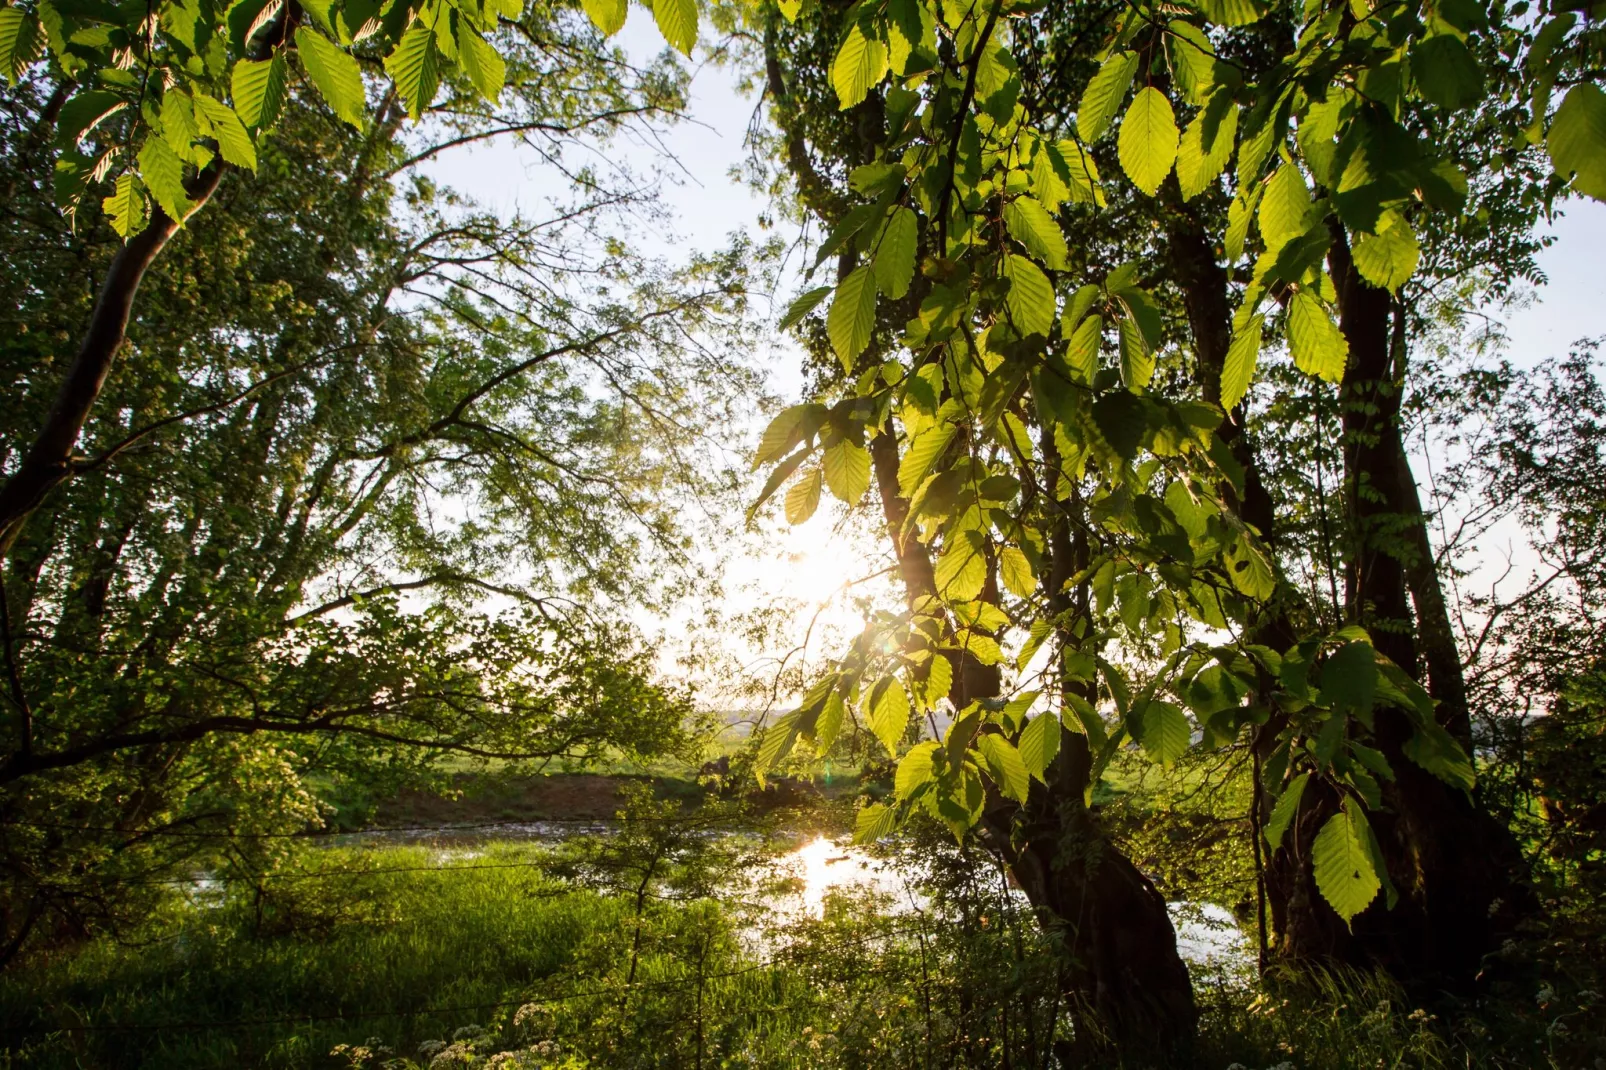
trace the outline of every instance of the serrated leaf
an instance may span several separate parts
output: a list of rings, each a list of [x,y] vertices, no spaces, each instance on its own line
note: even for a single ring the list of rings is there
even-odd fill
[[[1029,791],[1030,775],[1019,751],[1000,734],[989,733],[980,737],[978,744],[989,773],[1003,795],[1022,804],[1026,802]]]
[[[1020,737],[1019,744],[1019,753],[1028,774],[1046,783],[1046,774],[1059,752],[1061,725],[1058,717],[1051,712],[1042,714],[1028,722]]]
[[[466,20],[459,18],[458,23],[458,63],[471,82],[482,96],[493,104],[497,103],[506,78],[506,67],[502,57]]]
[[[219,149],[225,161],[232,165],[245,167],[254,171],[257,165],[255,145],[240,118],[233,109],[204,94],[196,92],[194,96],[194,107],[212,125],[212,134],[218,143]]]
[[[689,57],[696,42],[698,29],[698,14],[695,0],[654,0],[653,11],[656,24],[670,46]]]
[[[971,532],[960,532],[945,548],[936,565],[935,574],[935,585],[938,597],[948,601],[972,601],[979,595],[985,583],[987,574],[986,561],[981,549],[979,536]]]
[[[778,330],[785,331],[796,325],[834,291],[832,286],[822,286],[808,290],[792,301],[778,325]]]
[[[1315,883],[1323,897],[1347,925],[1374,900],[1381,886],[1363,838],[1348,813],[1340,812],[1329,819],[1315,838],[1312,848],[1312,857]]]
[[[1144,708],[1142,713],[1140,743],[1151,758],[1169,766],[1186,752],[1190,743],[1191,729],[1183,710],[1170,702],[1151,701]]]
[[[102,206],[115,232],[125,239],[144,229],[147,219],[147,205],[143,191],[132,174],[125,173],[117,178],[112,195],[103,199]]]
[[[868,344],[875,320],[876,291],[870,268],[861,266],[852,272],[838,284],[827,319],[827,331],[835,351],[842,363],[845,371],[851,373],[855,361]]]
[[[882,804],[870,804],[859,811],[856,817],[853,840],[855,844],[869,844],[890,835],[896,826],[896,813],[892,808]]]
[[[1413,77],[1422,96],[1441,108],[1453,111],[1472,106],[1484,98],[1485,88],[1482,72],[1465,43],[1452,33],[1441,33],[1418,41],[1412,46],[1409,53]]]
[[[907,800],[935,779],[933,756],[940,746],[936,741],[925,741],[913,747],[899,760],[894,778],[894,795],[901,800]]]
[[[1006,306],[1015,327],[1022,336],[1037,334],[1046,335],[1052,325],[1056,310],[1053,288],[1046,276],[1030,259],[1011,253],[1004,260],[1004,276],[1010,281],[1010,288],[1006,297]]]
[[[625,25],[628,14],[628,0],[582,0],[582,5],[587,15],[595,27],[605,36],[610,37],[618,33]]]
[[[902,683],[895,677],[889,677],[872,689],[868,720],[871,731],[883,744],[891,755],[896,756],[898,744],[907,730],[910,713],[908,698]]]
[[[15,87],[42,53],[44,44],[37,15],[16,6],[0,7],[0,73]]]
[[[870,458],[867,450],[855,443],[842,439],[825,450],[822,465],[827,486],[838,499],[850,505],[857,503],[868,489],[870,476]]]
[[[789,489],[785,498],[785,512],[788,523],[795,526],[802,524],[812,517],[818,506],[821,497],[822,473],[818,467],[809,470]]]
[[[1083,320],[1073,333],[1067,347],[1066,357],[1068,366],[1084,384],[1091,384],[1098,367],[1098,359],[1103,339],[1103,321],[1100,315],[1092,315]]]
[[[1061,270],[1065,268],[1068,249],[1061,229],[1044,206],[1030,196],[1019,196],[1008,202],[1004,212],[1005,221],[1011,235],[1051,269]]]
[[[831,694],[826,698],[816,722],[815,737],[818,750],[823,754],[830,749],[838,737],[845,718],[845,704],[841,694],[833,690]]]
[[[170,219],[182,223],[193,207],[183,183],[183,162],[164,139],[152,135],[147,138],[138,156],[140,176],[145,186]]]
[[[1036,580],[1033,574],[1029,560],[1023,551],[1016,547],[1004,547],[999,556],[1000,575],[1007,589],[1018,596],[1024,598],[1031,597],[1036,591]]]
[[[1284,162],[1267,183],[1261,199],[1258,214],[1260,231],[1268,251],[1278,250],[1291,238],[1301,235],[1309,228],[1307,218],[1311,211],[1311,197],[1303,175],[1294,163]]]
[[[1236,103],[1231,103],[1217,126],[1214,140],[1206,147],[1203,141],[1208,115],[1207,110],[1201,110],[1189,124],[1180,142],[1176,166],[1179,183],[1184,201],[1200,194],[1219,178],[1231,158],[1236,136],[1239,108]]]
[[[1282,839],[1298,810],[1310,774],[1306,773],[1297,776],[1292,780],[1277,799],[1263,832],[1268,849],[1274,852],[1279,848]]]
[[[416,121],[433,101],[439,85],[439,65],[435,30],[421,19],[415,19],[393,51],[385,60],[385,65],[410,116]],[[298,31],[298,45],[303,31]]]
[[[1606,94],[1593,84],[1584,82],[1571,87],[1557,112],[1546,140],[1547,149],[1556,171],[1564,177],[1571,176],[1573,188],[1598,200],[1606,200]]]
[[[76,94],[62,107],[57,119],[57,144],[64,148],[76,145],[91,133],[101,122],[128,106],[126,101],[116,94],[107,90],[86,90]]]
[[[1416,733],[1406,741],[1402,748],[1407,758],[1451,786],[1464,791],[1471,791],[1476,781],[1475,769],[1460,744],[1439,725],[1431,721],[1418,727]]]
[[[1233,199],[1228,208],[1228,227],[1224,239],[1224,255],[1229,264],[1236,262],[1243,254],[1249,227],[1263,187],[1255,186],[1246,198],[1242,190]]]
[[[275,54],[271,60],[257,61],[241,60],[235,64],[231,78],[231,91],[236,112],[247,127],[260,129],[269,126],[275,121],[284,100],[286,81],[286,64],[282,54]]]
[[[1082,141],[1091,144],[1103,134],[1113,119],[1133,80],[1139,65],[1137,53],[1125,50],[1106,60],[1084,90],[1077,110],[1077,130]]]
[[[759,747],[756,760],[755,770],[761,784],[766,773],[780,764],[791,750],[799,731],[799,722],[801,711],[792,711],[765,728]]]
[[[1179,87],[1188,103],[1199,104],[1203,102],[1214,81],[1216,62],[1213,45],[1203,31],[1193,24],[1180,20],[1173,20],[1166,25],[1170,35],[1168,42],[1172,58],[1172,65]]]
[[[1240,403],[1252,380],[1262,340],[1264,315],[1256,314],[1236,330],[1222,366],[1219,403],[1224,410],[1230,412]]]
[[[1128,389],[1135,392],[1146,388],[1152,379],[1157,364],[1147,339],[1135,320],[1130,317],[1122,317],[1118,324],[1120,347],[1122,381]]]
[[[297,52],[308,75],[337,117],[358,129],[362,128],[366,103],[360,69],[355,59],[311,28],[303,26],[296,30]],[[429,29],[419,25],[414,27],[431,40],[434,36]],[[386,63],[388,69],[392,60],[401,53],[401,46]]]
[[[1198,0],[1198,6],[1200,10],[1210,22],[1228,27],[1248,25],[1259,20],[1264,14],[1264,6],[1257,0]]]
[[[1379,234],[1360,234],[1353,247],[1353,260],[1359,273],[1375,287],[1394,291],[1412,276],[1419,260],[1420,249],[1416,236],[1408,221],[1399,212],[1387,212],[1379,220]]]
[[[954,424],[944,423],[924,429],[911,440],[899,465],[899,489],[902,496],[911,497],[924,479],[937,459],[947,448],[956,433]]]
[[[889,213],[877,244],[873,266],[877,288],[893,300],[902,299],[908,292],[914,270],[918,239],[918,225],[915,213],[906,207],[896,207]]]
[[[923,687],[922,709],[935,709],[938,703],[949,696],[953,681],[953,668],[948,659],[940,654],[934,654],[927,666],[927,674]]]
[[[1171,103],[1162,92],[1151,85],[1139,90],[1122,121],[1118,142],[1119,156],[1124,171],[1139,189],[1151,196],[1156,194],[1161,183],[1170,172],[1177,156],[1179,136]]]
[[[854,23],[844,37],[832,65],[831,74],[832,84],[839,101],[839,109],[846,110],[862,102],[870,90],[886,76],[888,69],[888,58],[885,46],[879,41],[866,38],[858,23]]]
[[[1300,370],[1333,383],[1341,382],[1347,365],[1348,344],[1323,304],[1309,292],[1301,290],[1294,295],[1290,303],[1288,315],[1288,337],[1294,362]]]

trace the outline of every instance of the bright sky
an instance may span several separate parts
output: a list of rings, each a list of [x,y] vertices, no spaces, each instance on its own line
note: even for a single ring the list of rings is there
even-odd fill
[[[654,168],[664,171],[663,199],[668,210],[668,230],[643,236],[644,251],[677,260],[693,250],[715,250],[739,229],[757,234],[765,200],[729,174],[744,158],[743,138],[758,102],[737,92],[733,72],[707,65],[697,71],[692,87],[688,121],[671,128],[660,143],[620,143],[620,162],[639,170]],[[728,592],[723,608],[736,613],[781,600],[797,609],[789,643],[763,651],[732,634],[725,639],[739,661],[756,676],[772,670],[776,659],[799,640],[823,603],[810,636],[809,657],[818,657],[857,630],[861,617],[840,588],[886,564],[872,539],[856,538],[840,530],[841,510],[823,505],[814,519],[796,530],[771,524],[739,544],[706,548],[710,558],[724,565]],[[1579,337],[1606,334],[1606,272],[1600,267],[1606,243],[1606,205],[1574,202],[1548,229],[1557,240],[1540,258],[1549,280],[1530,306],[1508,315],[1509,357],[1524,367],[1561,354]],[[447,155],[433,171],[436,177],[489,207],[537,209],[548,194],[548,180],[513,143]],[[802,386],[798,353],[780,337],[766,361],[771,390],[788,402],[797,400]],[[663,46],[645,13],[634,9],[621,39],[632,56],[643,61]],[[776,318],[796,285],[795,280],[777,296]]]

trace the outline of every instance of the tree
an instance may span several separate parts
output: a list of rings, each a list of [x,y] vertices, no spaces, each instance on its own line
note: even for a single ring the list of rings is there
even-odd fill
[[[1521,217],[1495,220],[1467,208],[1513,171],[1535,172],[1534,144],[1584,193],[1606,145],[1577,118],[1593,99],[1595,33],[1565,16],[1521,30],[1522,11],[1471,5],[1410,9],[1201,3],[1195,12],[1132,5],[1109,14],[1098,68],[1077,92],[1075,128],[1027,85],[1032,6],[899,3],[820,14],[811,6],[780,9],[827,40],[834,94],[869,137],[837,161],[856,196],[840,196],[822,258],[840,256],[839,281],[804,294],[789,321],[829,302],[824,328],[850,386],[778,417],[759,453],[773,468],[766,496],[792,480],[787,512],[806,515],[823,482],[851,501],[864,489],[842,473],[894,471],[909,514],[888,519],[933,565],[928,586],[910,585],[910,612],[859,643],[761,745],[761,761],[836,731],[842,712],[862,702],[864,721],[900,759],[896,804],[864,811],[860,833],[877,837],[916,807],[934,811],[960,834],[1004,811],[1010,847],[1031,842],[1032,795],[1065,775],[1052,746],[1073,733],[1073,796],[1127,738],[1169,762],[1202,730],[1204,746],[1229,745],[1247,732],[1271,798],[1263,810],[1283,953],[1379,960],[1413,980],[1467,980],[1497,932],[1488,912],[1509,888],[1510,838],[1476,809],[1456,660],[1442,645],[1442,590],[1418,553],[1426,533],[1400,430],[1398,393],[1408,321],[1399,296],[1436,227],[1468,267],[1464,250],[1520,232]],[[1237,423],[1266,337],[1280,333],[1315,393],[1337,387],[1344,465],[1338,509],[1347,590],[1336,620],[1312,613],[1278,567],[1276,521]],[[1067,201],[1106,204],[1098,140],[1114,128],[1117,165],[1142,196],[1173,205],[1231,195],[1224,212],[1178,210],[1166,222],[1169,281],[1182,288],[1195,370],[1171,350],[1156,284],[1137,260],[1079,277],[1054,212]],[[991,702],[988,688],[961,690],[946,734],[907,746],[907,695],[922,709],[945,697],[972,661],[997,667],[1004,629],[1017,629],[1016,671],[1040,671],[1058,707],[1027,720],[1031,702]],[[1538,95],[1517,103],[1510,63],[1545,72]],[[1173,1037],[1190,1028],[1181,1003],[1158,1018]],[[1556,77],[1578,79],[1560,110],[1547,109]],[[1134,999],[1103,1017],[1145,1020]],[[793,162],[805,197],[822,184]],[[1120,667],[1104,656],[1111,640],[1127,647]],[[1489,132],[1515,134],[1495,158]],[[1540,204],[1557,191],[1539,167]]]
[[[237,175],[151,265],[115,364],[106,370],[71,469],[23,523],[4,561],[6,703],[0,783],[7,955],[30,937],[69,936],[126,918],[177,863],[205,864],[324,823],[319,780],[366,777],[378,787],[421,776],[450,752],[532,766],[557,758],[673,751],[688,745],[688,696],[664,683],[627,614],[703,579],[688,560],[681,501],[730,493],[735,479],[707,461],[705,447],[757,385],[741,361],[745,277],[763,258],[745,246],[671,270],[635,255],[617,229],[648,193],[628,175],[569,169],[568,156],[606,142],[625,123],[658,121],[676,110],[685,82],[675,64],[635,71],[570,16],[530,14],[506,53],[512,84],[494,111],[452,81],[422,129],[406,134],[394,103],[364,132],[338,121],[308,90],[291,89],[254,174]],[[90,203],[67,228],[47,197],[53,160],[38,132],[50,87],[27,83],[9,97],[3,178],[19,208],[3,236],[11,304],[1,358],[8,387],[0,439],[13,466],[53,402],[59,346],[81,323],[103,264],[122,255],[110,222]],[[509,132],[538,140],[556,180],[548,215],[499,217],[436,186],[418,168],[441,152]]]

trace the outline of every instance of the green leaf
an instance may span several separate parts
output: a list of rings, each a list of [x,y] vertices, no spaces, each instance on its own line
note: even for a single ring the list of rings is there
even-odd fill
[[[936,779],[933,764],[933,755],[941,746],[934,741],[925,741],[914,746],[899,760],[894,779],[894,794],[900,800],[908,800],[924,787]]]
[[[1078,133],[1083,142],[1090,144],[1102,136],[1114,117],[1132,82],[1139,65],[1138,55],[1132,51],[1124,51],[1107,59],[1089,82],[1082,95],[1076,117]]]
[[[1036,590],[1036,581],[1029,561],[1024,552],[1016,547],[1004,547],[999,556],[1000,575],[1007,589],[1018,596],[1024,598],[1032,597]]]
[[[1276,578],[1270,563],[1260,549],[1248,536],[1239,536],[1228,550],[1227,563],[1233,585],[1243,594],[1258,601],[1265,601],[1275,594]]]
[[[1010,253],[1005,259],[1004,276],[1011,282],[1005,304],[1014,325],[1023,337],[1035,334],[1046,335],[1052,326],[1056,310],[1053,288],[1046,276],[1029,258]]]
[[[953,677],[953,668],[948,659],[940,654],[934,654],[927,667],[927,675],[923,687],[923,709],[935,709],[940,701],[948,697],[952,687]]]
[[[1172,703],[1160,701],[1149,701],[1142,711],[1140,742],[1150,757],[1166,765],[1170,765],[1185,753],[1190,743],[1191,731],[1188,720],[1180,708]]]
[[[231,165],[245,167],[254,171],[257,165],[255,144],[235,110],[200,92],[193,94],[195,110],[212,126],[212,135],[216,139],[223,159]]]
[[[838,737],[845,718],[845,704],[842,695],[834,690],[827,696],[815,724],[815,736],[818,749],[822,754],[830,749]]]
[[[1019,751],[1023,764],[1030,775],[1046,783],[1046,774],[1057,755],[1060,742],[1061,723],[1056,715],[1051,712],[1042,714],[1028,722],[1020,737]]]
[[[181,224],[193,207],[183,183],[183,162],[164,139],[152,135],[147,138],[138,156],[140,176],[146,187],[170,219]]]
[[[974,532],[959,532],[944,550],[935,567],[935,585],[938,597],[948,601],[972,601],[979,595],[985,583],[987,574],[986,560],[982,552],[980,536]]]
[[[1416,269],[1420,254],[1420,248],[1413,230],[1408,221],[1399,212],[1391,211],[1380,217],[1377,234],[1360,234],[1353,247],[1353,260],[1362,277],[1376,287],[1393,291],[1409,279]]]
[[[435,30],[421,19],[415,19],[402,37],[394,51],[385,59],[385,67],[390,74],[410,116],[416,121],[433,101],[439,85],[439,77],[436,38]],[[298,31],[299,44],[302,31]]]
[[[1201,193],[1217,180],[1230,160],[1235,141],[1239,110],[1235,103],[1230,102],[1216,129],[1214,138],[1208,147],[1204,144],[1204,134],[1209,114],[1208,110],[1201,110],[1190,123],[1183,135],[1179,148],[1176,166],[1179,184],[1184,200],[1188,200]]]
[[[761,784],[765,774],[783,761],[791,749],[798,735],[801,710],[790,712],[765,728],[760,742],[755,769]]]
[[[1152,379],[1156,365],[1152,350],[1144,333],[1132,317],[1122,317],[1118,324],[1120,347],[1122,381],[1128,389],[1135,392],[1146,388]]]
[[[88,90],[77,93],[62,107],[57,120],[57,144],[64,148],[76,145],[91,133],[98,124],[128,106],[126,101],[113,92],[105,90]]]
[[[307,74],[338,118],[357,128],[362,129],[366,103],[360,69],[355,59],[313,29],[303,26],[296,30],[297,50]],[[432,31],[417,25],[428,38],[432,39]],[[401,53],[400,46],[392,59]],[[392,60],[386,60],[388,68]]]
[[[1015,198],[1006,205],[1004,215],[1006,224],[1011,235],[1053,270],[1064,270],[1068,251],[1064,237],[1058,225],[1045,207],[1033,198],[1024,195]]]
[[[1282,839],[1298,810],[1310,773],[1305,773],[1297,776],[1289,783],[1277,800],[1263,831],[1268,849],[1273,852],[1278,849]]]
[[[1030,776],[1021,754],[1010,742],[1001,735],[991,732],[980,737],[978,744],[989,773],[1003,795],[1020,803],[1025,804],[1029,792]]]
[[[1265,7],[1257,0],[1198,0],[1197,6],[1209,21],[1218,25],[1229,26],[1239,26],[1248,25],[1259,20],[1264,15]]]
[[[1441,33],[1416,42],[1410,49],[1411,69],[1420,93],[1433,104],[1452,111],[1472,106],[1482,100],[1485,92],[1484,79],[1477,63],[1463,41],[1452,33]]]
[[[1451,786],[1464,791],[1471,791],[1476,781],[1474,766],[1459,743],[1443,728],[1436,723],[1430,721],[1419,726],[1415,734],[1406,741],[1402,748],[1407,758]]]
[[[1223,409],[1230,412],[1237,406],[1244,396],[1252,380],[1262,340],[1264,315],[1256,314],[1236,330],[1222,366],[1219,403]]]
[[[842,439],[825,450],[823,460],[824,479],[832,492],[839,500],[851,505],[859,501],[868,489],[870,474],[870,458],[867,450],[855,443]]]
[[[247,127],[260,129],[271,126],[277,117],[285,96],[286,78],[286,64],[282,54],[275,54],[271,60],[258,61],[240,60],[233,67],[231,89],[235,110]]]
[[[1599,200],[1606,200],[1606,94],[1593,84],[1583,81],[1569,90],[1556,114],[1547,138],[1547,148],[1555,169],[1563,176],[1572,176],[1573,189]]]
[[[896,825],[896,813],[892,808],[882,804],[870,804],[859,811],[856,817],[853,840],[855,844],[867,844],[875,842],[891,834]]]
[[[845,372],[851,373],[855,361],[868,344],[875,320],[876,291],[870,268],[860,266],[838,284],[827,319],[827,331],[835,351],[843,365]]]
[[[610,37],[622,30],[626,22],[628,13],[628,0],[582,0],[582,6],[593,24],[605,36]]]
[[[667,42],[678,51],[689,57],[696,42],[698,29],[698,14],[695,0],[654,0],[653,9],[655,22]]]
[[[1307,219],[1311,211],[1311,197],[1303,175],[1297,165],[1285,161],[1267,183],[1258,211],[1260,231],[1268,252],[1279,249],[1289,240],[1304,233],[1309,228]]]
[[[1137,93],[1122,122],[1118,141],[1119,157],[1124,171],[1139,189],[1151,196],[1156,194],[1161,183],[1170,172],[1177,157],[1179,134],[1172,105],[1163,93],[1150,85]]]
[[[1224,255],[1230,265],[1241,258],[1247,238],[1248,230],[1264,186],[1255,185],[1246,198],[1242,190],[1234,198],[1229,206],[1228,215],[1228,226],[1224,241]]]
[[[1178,85],[1188,103],[1199,104],[1203,102],[1215,79],[1216,62],[1213,45],[1203,31],[1193,24],[1180,20],[1173,20],[1166,25],[1170,35],[1168,42],[1172,58],[1172,65]]]
[[[908,697],[902,684],[896,677],[883,678],[871,692],[871,707],[869,713],[869,724],[872,732],[883,744],[891,755],[896,756],[898,744],[902,739],[907,729],[910,712]]]
[[[1288,314],[1288,334],[1294,362],[1300,370],[1333,383],[1341,382],[1347,365],[1348,353],[1347,341],[1333,322],[1325,306],[1309,292],[1302,290],[1293,295]]]
[[[866,38],[858,23],[854,23],[844,37],[833,63],[831,73],[832,84],[838,97],[840,109],[845,110],[862,102],[870,90],[886,76],[888,69],[887,49],[880,41]]]
[[[785,512],[788,523],[795,526],[802,524],[812,517],[818,506],[821,497],[822,473],[818,467],[811,469],[788,490],[785,500]]]
[[[898,300],[907,294],[913,276],[918,242],[918,225],[915,213],[907,207],[897,207],[890,212],[883,227],[876,249],[873,267],[877,288],[891,299]]]
[[[1314,877],[1318,890],[1347,925],[1374,900],[1381,887],[1362,833],[1347,810],[1330,817],[1317,836],[1312,847]]]
[[[103,199],[102,207],[117,234],[126,239],[143,230],[147,220],[147,204],[143,191],[132,174],[124,173],[118,177],[111,195]]]
[[[1083,320],[1073,333],[1067,347],[1066,358],[1068,366],[1084,384],[1091,384],[1098,368],[1098,359],[1103,339],[1103,321],[1101,316],[1093,315]]]
[[[458,21],[458,61],[461,68],[481,95],[493,104],[497,102],[506,79],[505,63],[500,54],[461,17]]]
[[[42,53],[44,40],[39,30],[38,16],[17,6],[0,7],[0,71],[15,87]]]
[[[820,286],[805,292],[792,301],[778,326],[778,330],[785,331],[794,326],[799,322],[832,293],[834,287]]]
[[[899,489],[902,496],[907,498],[913,495],[937,459],[946,451],[956,432],[954,424],[944,423],[924,429],[911,440],[899,465]]]

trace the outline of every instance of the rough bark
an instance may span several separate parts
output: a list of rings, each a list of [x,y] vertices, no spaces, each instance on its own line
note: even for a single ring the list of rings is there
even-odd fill
[[[1475,982],[1486,955],[1498,947],[1529,899],[1520,877],[1521,855],[1509,831],[1479,809],[1471,798],[1436,778],[1404,756],[1411,729],[1405,714],[1387,707],[1377,708],[1373,743],[1389,760],[1396,778],[1381,785],[1385,808],[1369,815],[1401,901],[1391,911],[1380,897],[1347,928],[1317,895],[1307,862],[1311,841],[1338,801],[1331,792],[1308,792],[1289,837],[1290,845],[1273,863],[1274,911],[1282,953],[1296,959],[1327,959],[1384,968],[1415,991],[1464,990]],[[1420,676],[1417,622],[1408,593],[1408,572],[1427,534],[1400,427],[1403,347],[1391,335],[1391,296],[1367,284],[1353,267],[1342,234],[1337,233],[1328,263],[1339,288],[1340,328],[1351,347],[1349,364],[1340,392],[1343,415],[1347,535],[1346,610],[1351,620],[1368,628],[1377,648],[1414,677]]]

